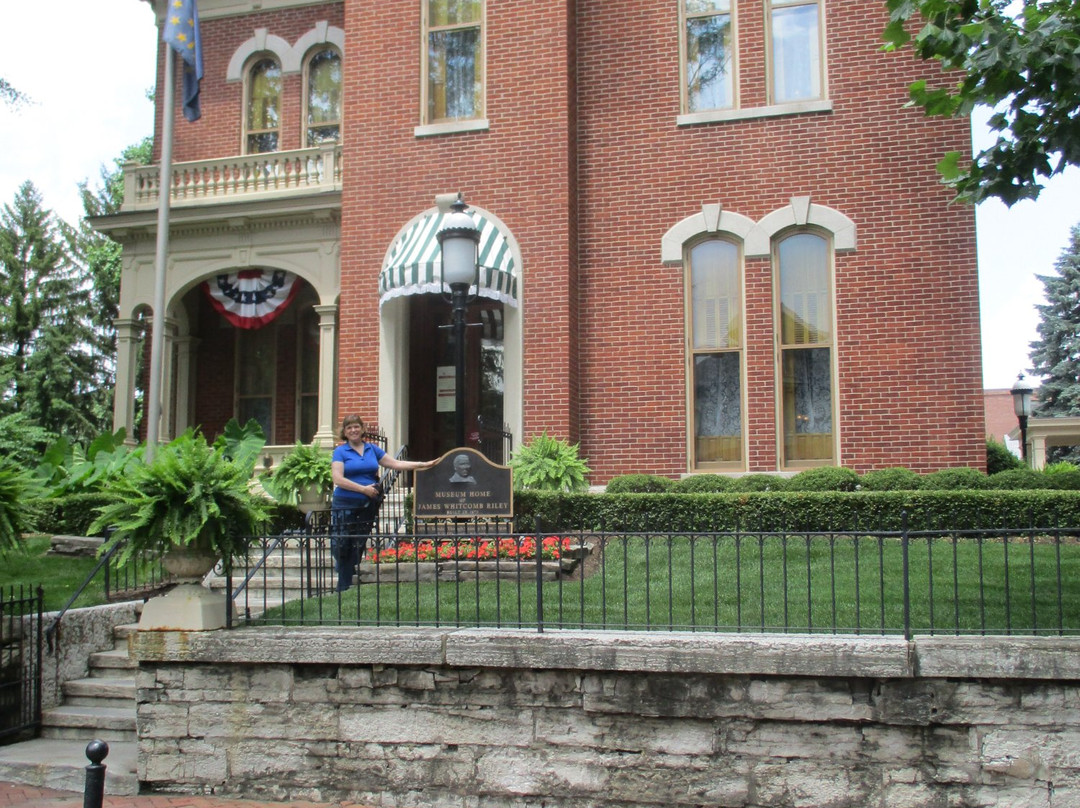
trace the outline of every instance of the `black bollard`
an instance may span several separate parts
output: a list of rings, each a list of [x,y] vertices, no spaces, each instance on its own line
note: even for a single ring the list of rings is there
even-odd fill
[[[101,740],[93,740],[87,745],[85,753],[87,758],[92,762],[86,768],[83,808],[102,808],[104,792],[106,767],[102,762],[108,755],[109,748],[107,743]]]

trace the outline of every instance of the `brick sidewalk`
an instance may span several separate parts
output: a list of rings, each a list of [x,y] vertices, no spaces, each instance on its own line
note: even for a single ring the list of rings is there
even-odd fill
[[[366,808],[360,804],[350,803],[272,802],[254,800],[227,799],[205,796],[155,794],[144,796],[104,796],[103,808],[312,808]],[[9,783],[0,783],[0,808],[83,808],[83,794]]]

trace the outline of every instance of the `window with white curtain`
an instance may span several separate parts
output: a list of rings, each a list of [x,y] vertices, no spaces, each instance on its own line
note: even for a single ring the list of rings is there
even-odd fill
[[[780,104],[820,99],[822,95],[822,71],[820,21],[820,4],[815,0],[769,0],[770,46],[770,89],[771,103]]]
[[[780,240],[775,247],[780,338],[780,419],[782,435],[782,465],[787,468],[833,462],[835,456],[833,376],[832,371],[834,341],[832,308],[830,243],[815,233],[796,233]]]
[[[743,333],[743,299],[740,249],[735,243],[718,239],[710,239],[696,244],[689,251],[687,287],[689,291],[688,312],[690,338],[692,421],[693,437],[692,468],[743,468],[742,361]]]

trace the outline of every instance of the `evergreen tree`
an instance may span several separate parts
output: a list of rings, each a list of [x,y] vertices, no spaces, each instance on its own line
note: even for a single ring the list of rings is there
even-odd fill
[[[1069,242],[1055,263],[1056,275],[1038,276],[1044,286],[1044,295],[1047,303],[1036,306],[1041,318],[1038,328],[1040,339],[1032,342],[1030,355],[1034,374],[1044,377],[1039,389],[1039,416],[1080,416],[1080,224],[1071,229]]]
[[[1033,374],[1044,377],[1038,392],[1038,416],[1080,416],[1080,224],[1071,229],[1069,242],[1055,263],[1056,275],[1038,276],[1044,286],[1044,295],[1047,303],[1036,306],[1041,318],[1038,328],[1039,339],[1031,343],[1031,357]],[[1054,447],[1049,450],[1048,461],[1080,462],[1080,449],[1064,447]]]
[[[41,196],[29,180],[19,188],[12,203],[0,210],[0,414],[21,413],[49,431],[80,438],[98,434],[100,427],[85,410],[87,394],[96,384],[89,356],[94,337],[91,323],[89,285],[82,280],[71,258],[74,248],[75,232],[42,206]]]

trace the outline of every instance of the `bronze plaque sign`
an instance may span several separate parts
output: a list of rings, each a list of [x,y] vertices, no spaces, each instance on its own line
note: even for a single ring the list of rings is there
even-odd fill
[[[445,453],[431,469],[415,472],[414,513],[418,519],[464,517],[508,517],[513,515],[512,474],[509,467],[492,463],[480,451],[462,446]]]

